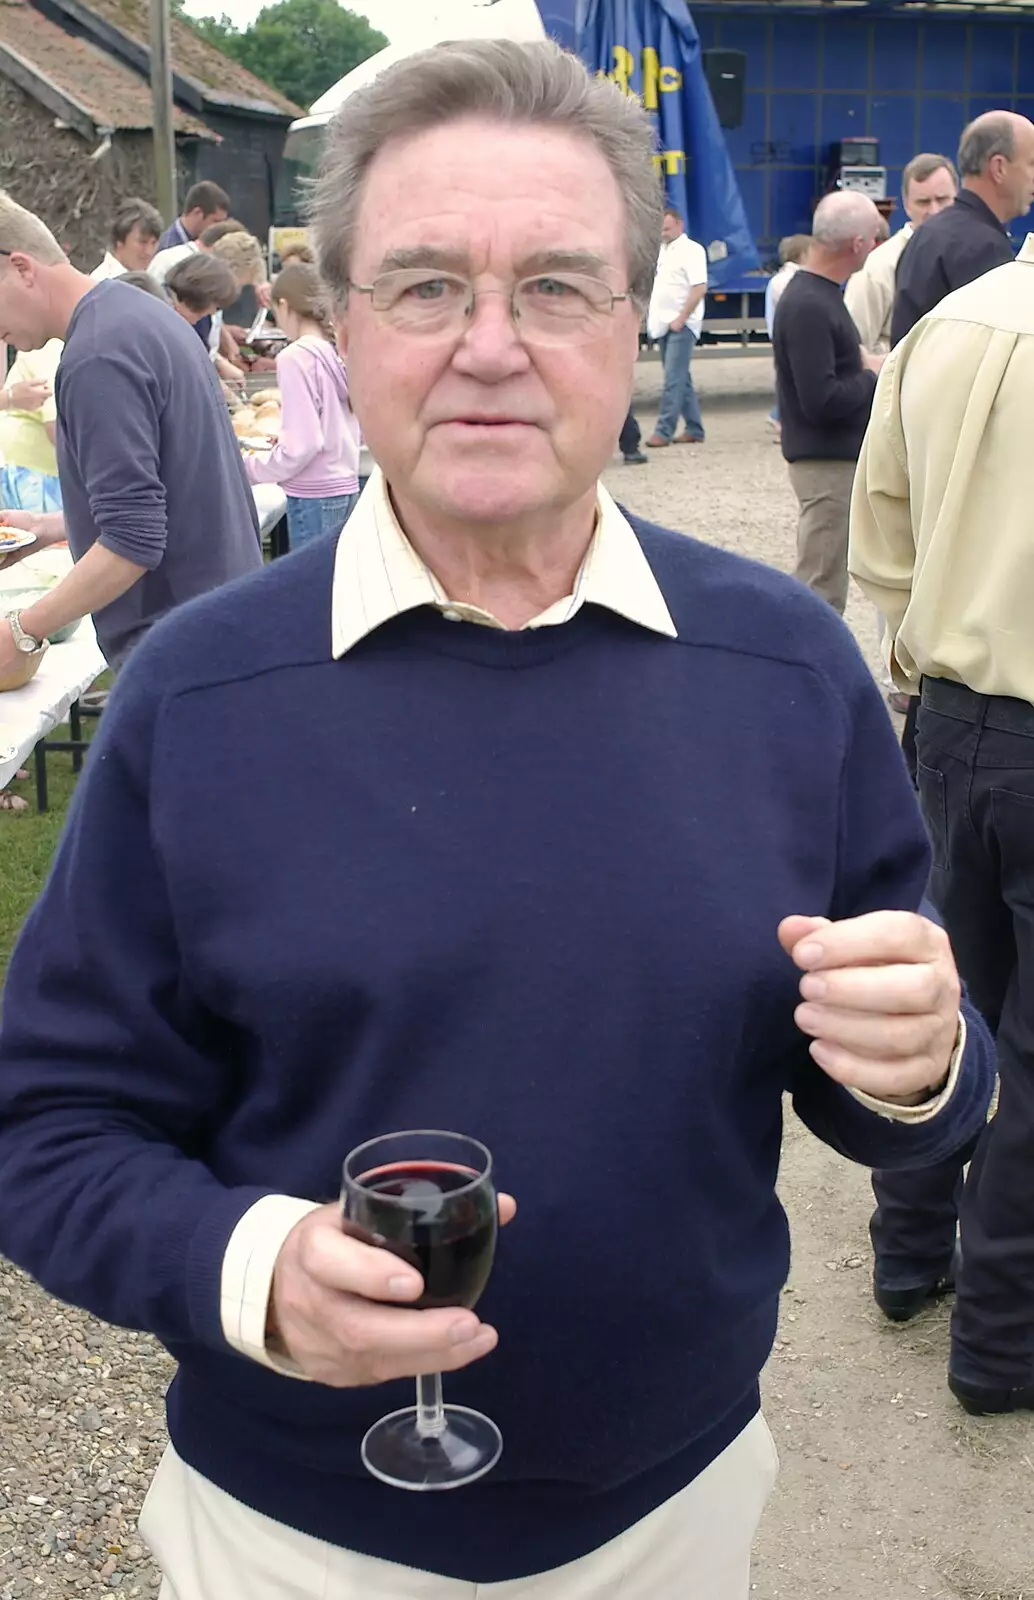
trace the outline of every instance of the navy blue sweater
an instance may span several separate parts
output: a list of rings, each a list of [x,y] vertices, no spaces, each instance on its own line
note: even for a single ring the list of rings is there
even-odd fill
[[[784,1089],[818,1136],[860,1163],[905,1166],[944,1158],[981,1126],[991,1087],[991,1043],[974,1016],[963,1076],[948,1108],[915,1128],[874,1116],[813,1065],[793,1020],[798,976],[775,939],[779,918],[794,911],[839,917],[920,903],[929,861],[916,806],[879,694],[841,621],[793,581],[678,535],[635,524],[680,633],[673,642],[590,605],[562,626],[513,634],[449,622],[427,607],[387,623],[337,663],[330,656],[331,541],[177,611],[140,648],[113,692],[48,883],[11,963],[0,1049],[0,1247],[52,1291],[114,1322],[154,1331],[181,1364],[169,1397],[170,1436],[185,1459],[241,1500],[297,1528],[364,1552],[471,1581],[497,1581],[557,1566],[602,1544],[692,1479],[753,1415],[789,1260],[787,1223],[775,1192]],[[220,1262],[236,1220],[263,1193],[334,1198],[345,1153],[374,1133],[410,1126],[452,1126],[485,1140],[521,1213],[504,1235],[481,1311],[501,1332],[497,1353],[447,1380],[448,1398],[492,1414],[506,1437],[501,1465],[482,1483],[449,1495],[403,1497],[364,1474],[358,1443],[376,1417],[411,1400],[410,1383],[339,1392],[281,1377],[229,1351],[219,1321]]]

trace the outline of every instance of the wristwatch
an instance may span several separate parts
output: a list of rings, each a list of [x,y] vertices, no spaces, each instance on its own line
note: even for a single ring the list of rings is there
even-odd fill
[[[48,641],[37,639],[22,628],[18,613],[10,613],[7,618],[15,647],[23,654],[34,654],[46,648]]]

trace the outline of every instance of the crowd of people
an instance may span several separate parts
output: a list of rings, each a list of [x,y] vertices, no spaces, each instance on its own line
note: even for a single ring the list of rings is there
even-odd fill
[[[312,262],[291,259],[270,284],[260,242],[228,214],[230,198],[214,184],[201,182],[188,191],[182,214],[165,234],[155,207],[132,197],[119,206],[112,225],[110,251],[89,277],[73,267],[46,226],[7,196],[0,196],[0,230],[7,267],[0,293],[6,339],[20,352],[8,376],[0,422],[4,523],[35,535],[27,554],[67,540],[76,565],[49,593],[0,623],[0,674],[35,670],[52,635],[90,613],[107,663],[117,670],[139,640],[168,609],[262,564],[252,484],[275,483],[285,490],[289,540],[297,547],[315,532],[340,533],[357,495],[361,441],[322,286]],[[229,417],[250,371],[241,349],[247,330],[224,323],[224,314],[250,285],[286,339],[273,366],[280,384],[278,438],[257,441],[244,458]]]
[[[1027,422],[1034,298],[1034,235],[1015,258],[1005,227],[1034,204],[1034,124],[1011,112],[989,112],[963,130],[956,159],[925,152],[902,175],[906,226],[877,247],[877,208],[864,196],[840,191],[819,203],[804,253],[775,310],[773,338],[783,452],[800,506],[797,575],[842,614],[851,574],[879,611],[892,710],[907,713],[902,742],[933,848],[930,893],[950,934],[963,979],[998,1041],[999,1111],[985,1130],[943,1162],[909,1171],[874,1171],[874,1296],[889,1317],[907,1321],[932,1297],[955,1290],[949,1384],[966,1409],[983,1415],[1034,1407],[1034,1004],[1029,963],[1034,955],[1034,680],[1027,665],[1029,623]]]
[[[956,205],[952,162],[923,155],[905,177],[909,224],[893,280],[917,308],[941,274],[946,296],[889,355],[864,345],[842,286],[877,260],[883,221],[865,197],[834,193],[819,204],[807,244],[787,244],[773,327],[782,446],[801,513],[799,581],[623,511],[599,481],[618,438],[638,458],[629,407],[642,323],[662,343],[664,391],[652,449],[704,437],[691,377],[707,264],[658,190],[649,117],[554,44],[446,44],[397,62],[348,100],[331,125],[311,221],[319,265],[288,263],[269,287],[285,419],[276,447],[244,463],[213,357],[230,349],[200,318],[227,309],[248,258],[221,192],[200,185],[167,235],[136,201],[120,210],[104,282],[77,272],[40,220],[0,200],[0,333],[28,352],[62,342],[51,421],[64,512],[35,514],[40,539],[66,535],[78,561],[68,579],[0,629],[0,653],[39,651],[57,624],[89,611],[117,675],[52,872],[14,951],[0,1032],[0,1248],[57,1296],[161,1339],[179,1363],[168,1401],[169,1443],[140,1520],[171,1600],[250,1600],[260,1594],[561,1600],[747,1600],[751,1543],[778,1466],[758,1393],[789,1265],[789,1231],[776,1191],[784,1092],[815,1136],[876,1173],[875,1298],[897,1320],[956,1282],[947,1382],[966,1409],[984,1414],[1034,1407],[1034,1013],[1029,1002],[1034,714],[1026,654],[1024,496],[1029,247],[1015,263],[1001,227],[1034,197],[1034,127],[997,113],[963,133]],[[336,1196],[347,1151],[406,1127],[471,1133],[491,1151],[504,1230],[484,1296],[425,1302],[420,1258],[342,1220]],[[896,686],[918,690],[919,805],[880,693],[842,621],[850,569],[881,611]],[[262,571],[251,483],[285,484],[300,552]],[[954,295],[954,240],[992,218],[1008,262]],[[387,1470],[364,1471],[364,1440],[418,1378],[421,1404],[398,1415],[398,1453]],[[883,255],[857,303],[874,345],[899,323]],[[488,1475],[466,1430],[484,1412],[501,1426],[506,1451]],[[446,1207],[425,1173],[418,1207],[428,1228]],[[377,468],[356,501],[360,423]],[[464,1488],[400,1498],[396,1484]],[[997,1046],[1002,1100],[989,1125]],[[144,270],[154,293],[117,280]]]

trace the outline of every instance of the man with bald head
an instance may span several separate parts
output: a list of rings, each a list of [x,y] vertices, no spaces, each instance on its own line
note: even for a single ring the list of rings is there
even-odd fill
[[[961,187],[955,204],[928,221],[908,243],[899,263],[891,335],[892,346],[898,344],[918,321],[951,292],[1013,259],[1014,251],[1004,228],[1009,222],[1028,213],[1034,200],[1034,125],[1027,118],[1007,111],[993,111],[976,118],[963,132],[957,156]]]
[[[855,466],[868,421],[876,376],[883,359],[864,350],[842,294],[842,284],[862,267],[880,236],[881,218],[871,199],[853,192],[841,191],[824,197],[815,212],[808,260],[787,286],[776,312],[773,338],[783,453],[800,507],[796,576],[843,614],[848,590],[847,554],[850,500]]]

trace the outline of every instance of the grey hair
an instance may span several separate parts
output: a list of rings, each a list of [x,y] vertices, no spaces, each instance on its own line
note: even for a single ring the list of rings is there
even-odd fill
[[[67,257],[50,231],[38,217],[20,205],[5,191],[0,190],[0,247],[9,254],[13,252],[24,253],[43,265],[56,265],[66,261]]]
[[[813,216],[812,236],[819,244],[833,250],[843,249],[855,239],[870,234],[875,238],[880,219],[877,209],[868,197],[855,191],[842,190],[826,195],[819,203]]]
[[[991,159],[998,154],[1011,161],[1016,155],[1016,120],[1013,114],[1005,111],[992,111],[979,116],[963,130],[958,148],[958,169],[963,178],[979,176],[985,172]]]
[[[648,303],[660,242],[664,196],[654,160],[653,131],[641,107],[606,80],[592,77],[577,57],[551,42],[521,44],[497,40],[467,40],[438,45],[401,60],[347,99],[331,123],[322,162],[307,207],[314,231],[319,268],[338,305],[346,304],[358,214],[365,180],[377,152],[390,138],[404,138],[463,118],[480,116],[508,124],[563,127],[595,144],[612,170],[626,210],[629,293],[639,308]]]

